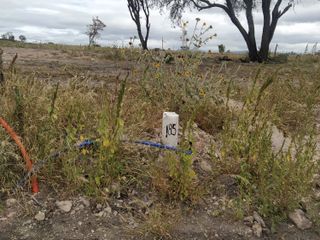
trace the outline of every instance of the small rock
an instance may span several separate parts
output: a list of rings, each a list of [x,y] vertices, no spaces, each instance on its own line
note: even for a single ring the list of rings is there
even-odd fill
[[[101,204],[97,204],[96,207],[97,210],[102,210],[102,205]]]
[[[70,211],[72,207],[72,201],[57,201],[56,204],[60,210],[67,213],[70,212]]]
[[[245,217],[243,221],[244,221],[244,224],[248,226],[252,226],[254,222],[254,217],[252,216],[247,216],[249,217]]]
[[[17,204],[17,200],[13,198],[9,198],[11,199],[7,199],[6,202],[6,206],[9,208],[15,206]]]
[[[4,217],[2,217],[1,216],[0,221],[6,221],[8,219]]]
[[[113,213],[112,212],[112,210],[110,206],[109,206],[105,208],[104,211],[109,214]]]
[[[254,223],[254,225],[252,227],[253,234],[257,237],[260,238],[262,234],[262,227],[260,223]]]
[[[77,207],[76,211],[84,210],[85,206],[81,204]]]
[[[266,227],[265,223],[261,216],[255,211],[253,214],[253,216],[254,220],[258,223],[264,228]]]
[[[32,220],[28,219],[30,220],[25,221],[22,225],[24,226],[32,224]]]
[[[105,217],[106,216],[106,212],[105,211],[101,211],[99,212],[95,214],[93,214],[97,217]]]
[[[35,215],[35,219],[38,221],[44,221],[45,219],[45,213],[41,211],[40,211]]]
[[[89,207],[90,207],[90,201],[84,197],[80,197],[79,200],[82,204],[83,203],[84,206]]]
[[[204,172],[208,172],[208,173],[212,172],[212,166],[207,162],[209,161],[204,160],[200,160],[200,167]]]
[[[292,222],[300,229],[303,230],[308,229],[312,227],[312,222],[308,219],[306,217],[304,212],[300,209],[296,209],[295,211],[289,214],[289,217]]]

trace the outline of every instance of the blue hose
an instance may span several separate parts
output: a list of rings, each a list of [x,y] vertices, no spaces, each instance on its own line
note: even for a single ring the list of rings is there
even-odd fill
[[[174,151],[179,152],[181,152],[187,155],[191,155],[193,153],[191,149],[187,150],[182,150],[172,146],[166,145],[159,143],[149,141],[139,140],[135,141],[131,141],[123,140],[123,142],[126,142],[131,143],[144,145],[157,148]],[[87,139],[77,145],[79,149],[80,149],[92,146],[95,144],[95,141],[94,141]]]
[[[137,140],[139,141],[135,141],[132,143],[140,144],[152,147],[156,147],[157,148],[169,150],[178,152],[182,152],[188,155],[191,155],[192,154],[192,150],[189,150],[185,151],[172,146],[160,144],[161,143],[157,143],[149,141]]]

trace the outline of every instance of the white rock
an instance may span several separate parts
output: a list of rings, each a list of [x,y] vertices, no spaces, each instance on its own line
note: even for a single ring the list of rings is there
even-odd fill
[[[17,204],[17,200],[13,198],[9,198],[11,199],[7,199],[6,202],[6,206],[9,208],[15,206]]]
[[[200,160],[200,166],[203,171],[208,172],[212,172],[212,166],[207,162],[209,161],[204,160]]]
[[[86,207],[85,206],[81,204],[74,210],[78,211],[82,210]]]
[[[105,211],[101,211],[99,212],[95,214],[93,214],[97,217],[105,217],[106,216],[106,212]]]
[[[79,200],[80,202],[84,204],[84,206],[89,207],[90,207],[90,201],[84,197],[80,197]]]
[[[289,214],[290,221],[291,220],[299,229],[303,230],[308,229],[312,227],[312,222],[306,217],[304,212],[300,209],[296,209],[295,211]]]
[[[109,214],[113,213],[112,212],[112,210],[110,206],[109,206],[105,208],[104,211]]]
[[[258,223],[254,223],[254,225],[252,227],[253,234],[257,237],[260,238],[262,234],[262,226]]]
[[[102,205],[101,204],[97,204],[96,207],[97,210],[102,210]]]
[[[30,219],[26,221],[22,224],[24,226],[32,224],[32,220]]]
[[[70,211],[72,207],[72,201],[57,201],[56,204],[58,208],[62,211],[67,213],[70,212]]]
[[[35,215],[35,219],[38,221],[44,221],[45,219],[45,213],[41,211],[40,211]]]

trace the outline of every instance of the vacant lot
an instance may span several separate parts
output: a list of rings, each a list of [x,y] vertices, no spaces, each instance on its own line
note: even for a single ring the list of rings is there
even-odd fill
[[[0,87],[0,114],[17,132],[35,164],[34,171],[40,186],[40,193],[32,196],[28,175],[18,149],[4,129],[0,128],[0,239],[255,239],[260,237],[267,239],[320,239],[320,172],[319,168],[320,134],[320,57],[311,55],[293,56],[278,56],[273,62],[266,64],[245,63],[244,56],[229,55],[224,56],[212,53],[159,51],[143,52],[137,49],[93,48],[70,46],[21,44],[0,42],[3,53],[5,82]],[[160,142],[163,111],[173,111],[180,115],[179,151],[175,152],[138,144],[137,141]],[[303,222],[293,223],[292,213],[299,209]],[[192,155],[184,154],[189,148],[193,151]],[[84,140],[92,140],[83,147]]]

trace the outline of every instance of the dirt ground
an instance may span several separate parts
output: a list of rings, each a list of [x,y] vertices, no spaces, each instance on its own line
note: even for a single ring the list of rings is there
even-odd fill
[[[261,237],[257,237],[252,228],[252,224],[229,217],[233,214],[222,214],[228,203],[223,194],[208,196],[195,206],[175,205],[173,211],[169,205],[167,214],[159,216],[156,202],[149,196],[132,192],[132,196],[124,198],[120,197],[101,204],[80,195],[67,198],[41,186],[42,191],[34,197],[26,193],[10,196],[0,196],[0,201],[4,202],[9,198],[20,199],[12,204],[5,204],[0,211],[0,240],[81,240],[146,239],[240,239],[306,239],[320,239],[319,230],[314,228],[302,232],[291,222],[282,223],[273,234],[269,227],[263,228]],[[119,73],[127,73],[135,63],[122,61],[115,62],[111,60],[105,59],[98,55],[90,55],[74,56],[69,52],[57,50],[3,47],[4,66],[8,66],[16,52],[18,56],[16,66],[20,72],[28,74],[32,73],[40,80],[62,81],[76,74],[81,75],[94,82],[107,81],[112,83]],[[65,212],[58,207],[56,201],[67,200],[72,204],[70,211]],[[232,179],[220,183],[226,193],[232,186]],[[44,217],[40,220],[34,219],[40,211]]]

